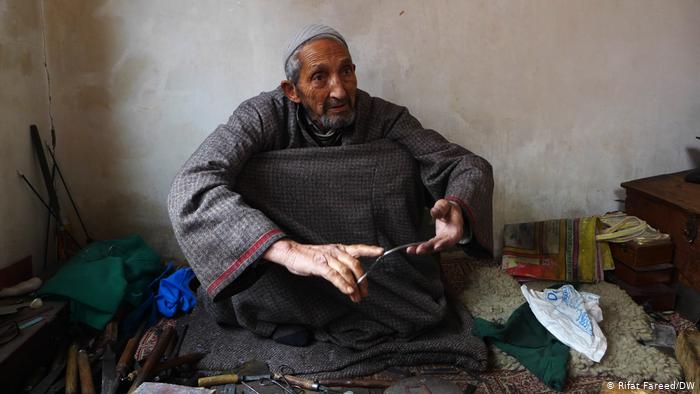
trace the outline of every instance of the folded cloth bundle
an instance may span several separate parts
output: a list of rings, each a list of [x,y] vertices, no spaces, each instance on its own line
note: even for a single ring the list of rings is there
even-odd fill
[[[558,391],[562,391],[566,383],[567,369],[569,357],[569,348],[550,333],[536,318],[529,305],[525,303],[515,310],[503,326],[480,318],[475,319],[474,335],[483,338],[517,359],[524,366],[550,387]]]
[[[561,281],[584,282],[598,282],[603,279],[603,271],[615,268],[608,243],[596,241],[598,217],[586,217],[584,218],[551,220],[539,222],[512,224],[504,225],[504,245],[502,257],[502,268],[512,276]]]
[[[81,322],[101,330],[113,316],[122,301],[137,305],[150,295],[148,285],[153,278],[162,268],[160,258],[156,252],[148,246],[142,238],[137,235],[122,239],[94,242],[83,249],[60,269],[55,276],[46,281],[38,293],[43,296],[59,296],[70,300],[71,320]]]

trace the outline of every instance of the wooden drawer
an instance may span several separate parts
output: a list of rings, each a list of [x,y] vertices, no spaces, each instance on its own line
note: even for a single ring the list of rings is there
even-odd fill
[[[638,216],[659,230],[670,235],[674,246],[673,262],[679,274],[679,280],[686,285],[700,292],[700,254],[698,228],[700,221],[700,185],[684,182],[683,177],[687,172],[665,175],[628,182],[621,184],[627,189],[626,212],[631,215]]]
[[[673,259],[673,244],[670,239],[668,240],[645,244],[639,244],[633,241],[622,243],[609,243],[609,245],[613,258],[632,267],[644,267],[657,265],[661,264],[672,263]]]
[[[676,292],[676,286],[663,283],[656,283],[641,285],[632,285],[619,278],[613,271],[606,271],[606,280],[616,284],[622,289],[629,294],[632,299],[637,303],[641,305],[648,304],[654,311],[662,311],[673,310],[675,306]]]
[[[624,281],[632,285],[636,286],[655,283],[672,283],[674,280],[674,266],[669,263],[643,267],[631,267],[621,262],[617,261],[615,263],[615,275]]]

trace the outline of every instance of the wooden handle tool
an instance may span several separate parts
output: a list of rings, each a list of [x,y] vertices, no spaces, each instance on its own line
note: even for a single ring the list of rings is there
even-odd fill
[[[284,379],[291,384],[295,386],[298,386],[306,390],[321,391],[327,388],[322,385],[309,379],[304,378],[290,375],[274,374],[274,379]]]
[[[82,349],[78,351],[77,359],[78,361],[78,369],[80,380],[81,394],[95,394],[94,383],[92,377],[92,373],[88,356],[87,352]]]
[[[140,373],[136,377],[129,390],[129,393],[133,393],[139,385],[149,378],[155,367],[159,362],[169,344],[174,331],[174,328],[168,326],[164,330],[152,352],[149,355]]]
[[[139,327],[133,337],[128,340],[122,353],[117,363],[116,368],[116,374],[118,380],[124,378],[129,370],[130,366],[133,361],[133,358],[139,342],[145,330],[145,320]]]
[[[221,375],[203,377],[198,379],[198,387],[209,387],[218,385],[235,384],[240,382],[240,376],[236,374],[225,374]]]
[[[75,342],[70,345],[68,351],[66,365],[65,390],[65,394],[76,394],[78,391],[78,368],[77,359],[78,347]]]

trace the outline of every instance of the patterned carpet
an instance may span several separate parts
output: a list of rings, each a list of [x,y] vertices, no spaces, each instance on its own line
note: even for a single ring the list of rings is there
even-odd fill
[[[409,368],[405,371],[407,375],[434,376],[449,381],[459,386],[462,390],[466,390],[472,385],[476,386],[475,394],[523,394],[558,393],[545,385],[534,375],[527,370],[519,371],[490,371],[480,374],[477,379],[465,371],[460,370],[447,366],[422,366],[424,367]],[[588,378],[569,379],[564,392],[578,394],[599,393],[603,384],[611,380],[616,382],[620,379],[600,377]],[[402,374],[389,371],[371,376],[375,379],[399,379]],[[380,390],[366,392],[373,394],[383,392]],[[356,394],[360,391],[353,390]]]

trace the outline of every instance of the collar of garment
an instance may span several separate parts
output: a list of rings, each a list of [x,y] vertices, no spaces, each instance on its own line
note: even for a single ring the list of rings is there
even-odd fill
[[[299,125],[302,130],[313,139],[315,143],[322,147],[331,146],[340,146],[342,139],[343,129],[331,129],[325,132],[319,129],[308,116],[302,105],[297,105],[296,118]]]

